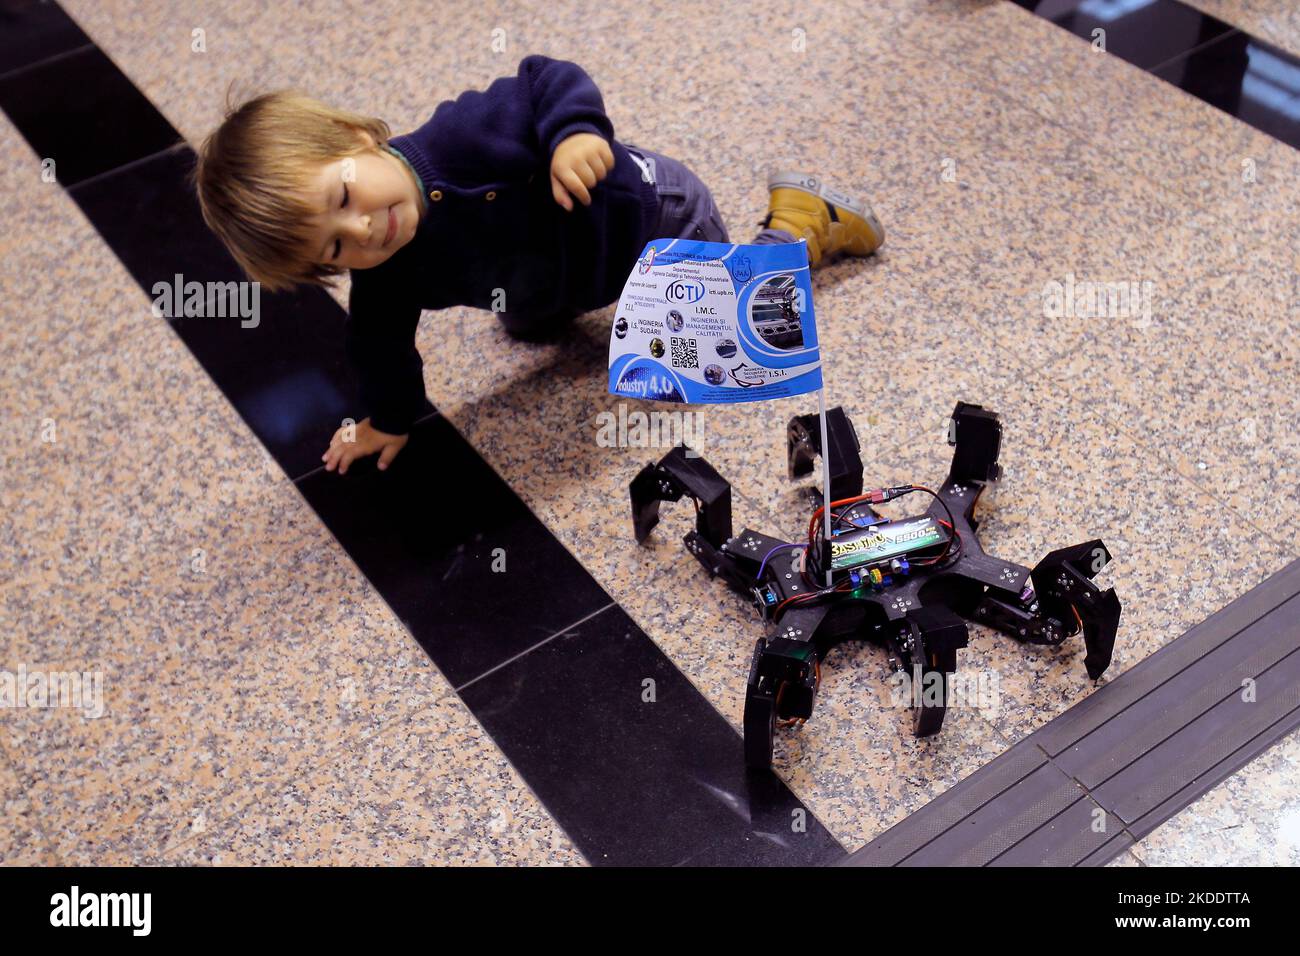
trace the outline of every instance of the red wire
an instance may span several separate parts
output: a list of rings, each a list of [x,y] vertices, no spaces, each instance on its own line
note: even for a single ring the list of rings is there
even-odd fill
[[[950,531],[950,537],[944,550],[941,554],[932,559],[912,562],[921,566],[930,566],[941,562],[946,559],[952,549],[954,542],[960,542],[960,536],[951,523],[938,518],[934,519]],[[819,554],[816,548],[818,537],[818,519],[824,512],[827,506],[825,504],[814,511],[810,519],[808,542],[809,549]],[[833,519],[838,520],[842,515],[834,515],[834,508],[844,505],[853,505],[870,499],[871,493],[833,501],[828,505],[832,510]],[[909,485],[911,489],[927,492],[936,500],[941,500],[937,493],[925,486]],[[981,486],[972,505],[977,503],[983,490]]]

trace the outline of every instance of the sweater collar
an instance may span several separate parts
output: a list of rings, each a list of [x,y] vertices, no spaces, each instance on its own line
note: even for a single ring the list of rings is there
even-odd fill
[[[430,183],[436,182],[438,178],[434,169],[422,150],[415,142],[411,136],[408,134],[391,137],[388,141],[388,148],[408,165],[419,181],[422,208],[427,206],[427,188]]]

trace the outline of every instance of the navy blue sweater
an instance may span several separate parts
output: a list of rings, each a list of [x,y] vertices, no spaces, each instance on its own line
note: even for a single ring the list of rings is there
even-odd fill
[[[615,302],[657,218],[658,195],[624,147],[615,141],[599,90],[585,71],[574,63],[531,54],[520,62],[517,77],[500,77],[483,91],[468,91],[438,105],[430,120],[411,133],[392,137],[389,144],[406,158],[421,180],[428,207],[413,239],[377,267],[353,271],[345,345],[360,383],[361,400],[375,429],[392,434],[407,434],[425,398],[421,356],[413,343],[421,311],[460,305],[525,313],[548,312],[567,307],[587,312]],[[616,165],[591,191],[590,207],[575,199],[573,212],[566,213],[554,200],[550,180],[550,159],[559,142],[580,131],[600,135],[610,143]]]

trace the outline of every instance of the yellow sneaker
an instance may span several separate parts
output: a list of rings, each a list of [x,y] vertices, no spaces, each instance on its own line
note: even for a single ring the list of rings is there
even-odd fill
[[[770,202],[768,215],[760,224],[765,228],[783,229],[796,237],[806,239],[810,266],[817,266],[822,260],[840,253],[858,256],[871,255],[884,241],[884,230],[868,204],[835,189],[815,175],[786,170],[769,175]]]

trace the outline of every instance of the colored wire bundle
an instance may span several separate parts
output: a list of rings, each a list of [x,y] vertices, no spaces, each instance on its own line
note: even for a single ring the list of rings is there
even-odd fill
[[[949,520],[936,519],[950,531],[950,537],[942,553],[930,559],[922,559],[910,563],[920,566],[929,566],[941,563],[948,558],[955,543],[960,550],[960,536],[956,531],[953,516],[946,502],[937,493],[925,486],[907,485],[884,489],[876,489],[865,494],[831,502],[832,523],[843,520],[854,505],[865,501],[873,504],[888,501],[918,491],[927,493],[940,503]],[[821,520],[827,506],[823,505],[814,512],[810,519],[809,530],[809,549],[817,559],[821,554],[821,545],[824,540],[824,530]],[[834,509],[849,505],[844,512],[837,514]],[[819,572],[825,569],[815,568]]]
[[[773,611],[773,622],[777,622],[788,609],[815,605],[828,599],[840,597],[855,589],[849,578],[829,586],[819,586],[813,576],[822,574],[825,570],[817,566],[825,539],[822,519],[828,505],[824,505],[814,511],[809,522],[808,541],[800,562],[800,577],[808,592],[784,599]],[[864,494],[830,502],[832,528],[845,521],[855,528],[860,528],[848,516],[858,504],[865,502],[872,504],[882,503],[918,491],[927,493],[938,501],[947,516],[947,520],[936,518],[937,523],[949,530],[949,537],[942,551],[936,556],[911,561],[912,566],[929,567],[941,564],[960,553],[962,545],[961,536],[956,530],[953,515],[948,505],[941,496],[928,487],[916,485],[907,485],[870,491]],[[765,556],[759,570],[759,578],[768,561],[777,551],[797,545],[780,545]]]

